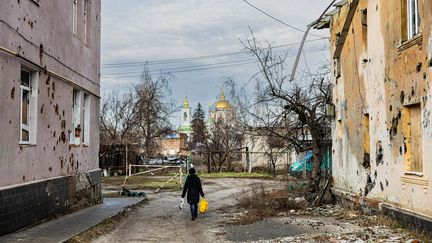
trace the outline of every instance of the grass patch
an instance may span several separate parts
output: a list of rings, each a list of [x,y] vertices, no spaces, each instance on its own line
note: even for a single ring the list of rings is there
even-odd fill
[[[270,174],[262,172],[249,173],[245,173],[227,172],[219,172],[217,173],[199,173],[198,176],[204,178],[271,178],[272,176]]]
[[[139,175],[128,178],[125,187],[131,190],[141,190],[145,189],[154,190],[158,188],[165,183],[171,178],[169,177],[159,177],[145,176]],[[115,177],[103,177],[102,180],[103,186],[107,187],[114,186],[118,187],[122,186],[125,178],[124,176],[119,176]],[[164,186],[164,189],[173,190],[180,190],[181,188],[179,181],[179,179],[175,179],[170,182]]]

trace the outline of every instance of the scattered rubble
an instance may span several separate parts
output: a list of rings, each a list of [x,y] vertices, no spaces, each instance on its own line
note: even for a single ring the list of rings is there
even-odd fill
[[[328,204],[318,207],[301,209],[279,212],[273,217],[264,220],[271,220],[276,222],[280,222],[288,227],[293,226],[302,227],[305,232],[294,236],[280,237],[273,239],[264,239],[248,242],[267,243],[298,242],[336,242],[345,243],[354,242],[358,243],[365,242],[383,242],[387,243],[400,242],[422,242],[415,239],[413,233],[400,227],[396,222],[384,216],[368,215],[361,214],[360,212],[347,209],[339,205]],[[234,222],[238,222],[238,218],[245,218],[250,211],[244,210],[237,213],[233,207],[230,212],[226,212],[222,217],[229,218]]]

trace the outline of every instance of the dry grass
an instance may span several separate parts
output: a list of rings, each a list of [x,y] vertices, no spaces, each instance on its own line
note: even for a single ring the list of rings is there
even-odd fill
[[[432,233],[422,230],[410,228],[406,223],[397,220],[389,216],[380,214],[381,215],[367,216],[368,220],[368,221],[361,224],[361,226],[369,227],[372,226],[377,225],[381,225],[386,226],[392,229],[408,230],[409,235],[414,239],[420,239],[422,243],[423,242],[432,242]]]
[[[265,187],[263,183],[260,183],[251,185],[249,190],[244,191],[240,194],[234,197],[241,208],[245,209],[246,211],[233,221],[232,224],[241,225],[250,224],[257,221],[277,215],[278,213],[287,211],[293,209],[297,210],[302,209],[306,206],[304,202],[301,203],[294,201],[295,195],[287,193],[287,191],[277,190],[266,191]]]

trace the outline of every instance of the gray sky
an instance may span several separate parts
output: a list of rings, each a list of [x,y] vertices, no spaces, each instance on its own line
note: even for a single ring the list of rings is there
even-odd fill
[[[254,9],[241,0],[102,0],[102,95],[113,90],[123,90],[138,79],[143,67],[139,62],[149,62],[151,70],[157,72],[162,69],[170,69],[177,78],[171,84],[173,97],[180,104],[187,94],[193,109],[199,101],[205,109],[215,101],[225,77],[232,77],[240,84],[246,84],[250,78],[258,69],[251,56],[235,53],[243,50],[240,40],[245,40],[250,37],[249,26],[253,29],[257,38],[267,41],[274,45],[282,45],[299,42],[303,34],[284,25],[268,17]],[[249,0],[253,5],[289,24],[305,30],[307,24],[315,20],[331,1],[327,0]],[[323,49],[328,48],[328,40],[319,40],[307,43],[305,47],[307,63],[312,70],[329,57],[329,52]],[[295,54],[298,45],[276,49],[282,51],[289,51]],[[313,34],[328,36],[328,31],[314,31]],[[171,60],[189,57],[202,57],[186,60]],[[294,57],[290,57],[287,62],[290,68]],[[210,58],[204,56],[230,53]],[[300,68],[306,67],[303,57]],[[248,89],[253,89],[253,82],[249,82]],[[309,36],[309,40],[320,38],[315,36]]]

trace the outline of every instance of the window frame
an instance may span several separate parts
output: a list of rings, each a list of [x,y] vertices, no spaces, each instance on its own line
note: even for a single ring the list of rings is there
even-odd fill
[[[27,72],[29,77],[28,84],[28,86],[22,85],[23,81],[21,79],[20,86],[20,120],[19,118],[20,124],[20,134],[19,143],[22,144],[30,144],[30,105],[31,85],[31,72],[28,71],[24,69],[21,69],[21,73],[23,72]],[[28,96],[27,100],[28,104],[27,111],[27,124],[26,126],[23,122],[23,99],[24,91],[28,91]],[[28,140],[23,140],[23,130],[27,131],[28,135]]]
[[[82,137],[81,129],[82,131],[81,124],[81,117],[82,95],[82,91],[74,88],[72,92],[72,117],[71,121],[72,127],[69,134],[69,142],[71,145],[78,146],[81,144],[81,135]],[[76,128],[77,130],[79,125],[80,131],[80,136],[76,138],[75,132]]]
[[[84,100],[83,99],[82,112],[82,120],[83,125],[81,128],[81,141],[83,145],[88,146],[90,145],[90,120],[91,102],[91,98],[90,94],[84,92],[83,96]]]
[[[19,130],[20,128],[18,143],[21,145],[36,145],[37,123],[37,92],[32,91],[37,91],[38,83],[38,71],[33,70],[24,66],[21,66],[20,71],[20,92],[19,125],[20,123]],[[23,96],[25,90],[28,94],[27,121],[27,125],[23,123]],[[28,73],[28,86],[22,85],[22,72]],[[23,140],[23,130],[28,131],[28,140]]]
[[[404,138],[405,147],[406,151],[404,151],[404,170],[405,174],[418,175],[422,175],[425,169],[422,154],[423,156],[423,138],[421,134],[422,132],[422,119],[423,109],[421,103],[414,103],[410,104],[404,105],[402,112],[404,127]],[[418,123],[414,124],[412,123],[417,117]],[[412,116],[416,111],[418,112],[417,116]],[[416,131],[420,134],[419,138],[415,132],[412,131]],[[417,137],[417,141],[414,139]],[[416,170],[417,167],[420,170]],[[413,147],[416,148],[414,151]]]
[[[406,21],[407,27],[406,31],[407,31],[406,35],[406,39],[409,40],[413,39],[416,36],[420,33],[420,20],[419,9],[418,4],[419,6],[418,0],[406,0],[405,5],[406,3]],[[413,22],[414,19],[414,24]]]

